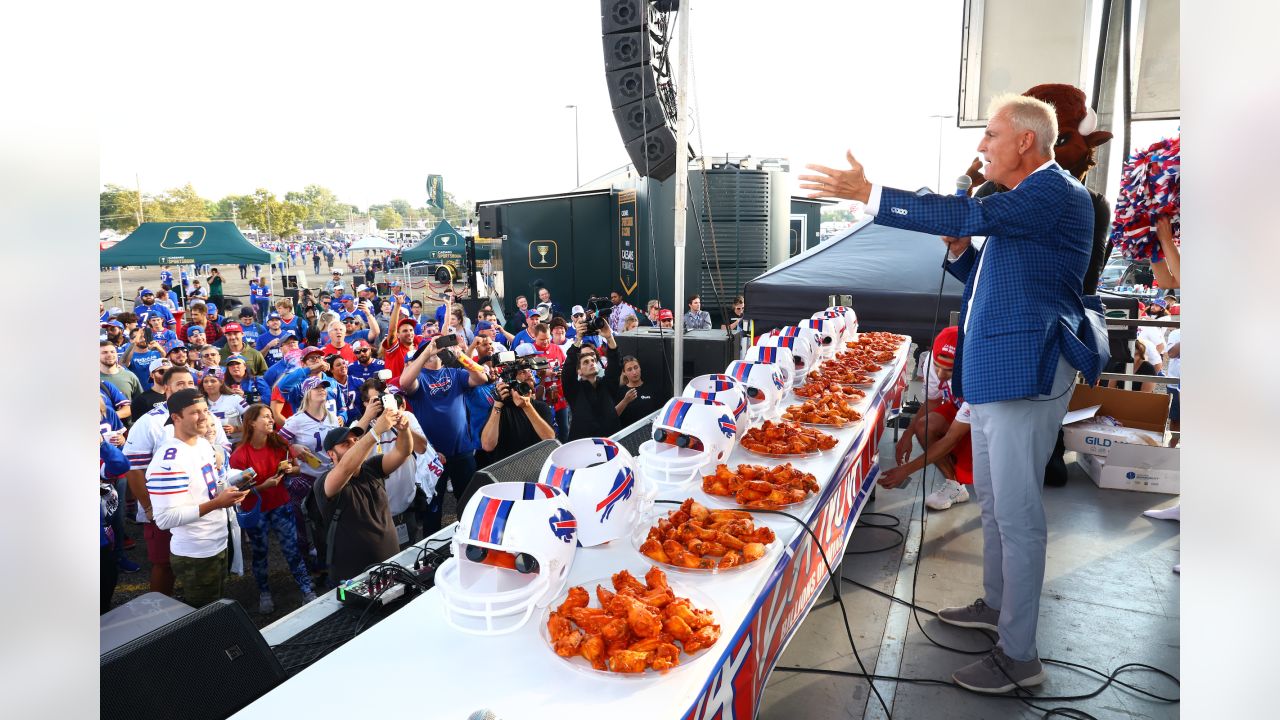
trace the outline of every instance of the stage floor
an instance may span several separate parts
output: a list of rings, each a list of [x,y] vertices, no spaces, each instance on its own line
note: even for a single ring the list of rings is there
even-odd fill
[[[1097,488],[1068,451],[1069,481],[1065,487],[1044,489],[1050,535],[1038,638],[1041,656],[1083,664],[1107,673],[1124,663],[1141,662],[1180,675],[1179,578],[1171,569],[1179,560],[1179,523],[1145,518],[1142,511],[1177,503],[1175,496]],[[949,680],[952,672],[974,658],[938,648],[924,637],[908,609],[849,583],[841,584],[860,657],[870,673]],[[972,500],[941,512],[929,511],[916,596],[917,604],[930,609],[969,603],[981,594],[981,534],[978,503]],[[864,679],[776,671],[772,675],[761,704],[761,720],[883,718],[884,713]],[[1042,717],[1040,713],[1015,700],[982,697],[958,688],[883,682],[876,683],[896,719],[942,717],[954,720]],[[836,604],[814,609],[780,659],[779,665],[858,671]],[[1114,685],[1095,698],[1072,703],[1034,700],[1042,708],[1072,706],[1101,718],[1177,718],[1179,705],[1159,703]],[[903,564],[904,546],[886,552],[845,557],[844,576],[891,594],[899,583],[898,597],[910,598],[911,566]],[[919,519],[920,481],[918,474],[906,490],[881,491],[865,511],[895,515],[904,534]],[[1094,691],[1104,680],[1071,668],[1047,664],[1048,681],[1036,693],[1041,696],[1077,695]],[[985,644],[979,633],[947,626],[923,613],[919,616],[930,636],[948,645],[977,649]],[[1180,694],[1174,684],[1148,671],[1124,672],[1117,678],[1169,698]],[[848,550],[881,548],[895,539],[893,533],[860,527],[885,520],[873,518],[859,523]],[[892,464],[893,432],[885,433],[880,450],[882,464]],[[917,381],[904,397],[921,396]],[[932,492],[935,474],[931,469],[928,480]]]

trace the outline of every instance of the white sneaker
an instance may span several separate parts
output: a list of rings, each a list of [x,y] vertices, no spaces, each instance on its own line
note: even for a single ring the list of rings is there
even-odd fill
[[[928,495],[925,501],[926,506],[933,510],[945,510],[957,503],[967,502],[970,498],[966,487],[953,480],[947,479],[939,489]]]
[[[270,592],[265,592],[260,594],[260,598],[258,612],[262,614],[269,614],[274,611],[274,605],[272,596]]]

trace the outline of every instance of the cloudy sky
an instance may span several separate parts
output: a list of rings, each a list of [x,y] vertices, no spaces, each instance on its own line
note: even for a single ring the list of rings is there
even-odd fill
[[[264,186],[279,194],[318,182],[357,206],[397,198],[423,203],[427,173],[441,173],[455,196],[473,201],[565,191],[574,187],[574,117],[567,104],[579,105],[581,175],[584,182],[628,162],[612,117],[603,74],[598,0],[471,0],[467,2],[311,3],[305,9],[234,1],[207,7],[160,2],[137,15],[155,20],[121,24],[104,55],[115,91],[100,122],[101,179],[154,192],[189,182],[211,199]],[[876,181],[910,187],[935,184],[938,170],[938,114],[955,115],[962,1],[698,0],[693,10],[694,143],[703,152],[789,158],[795,171],[810,161],[834,165],[851,147]],[[941,140],[944,186],[967,166],[980,133],[946,120]],[[1136,128],[1135,143],[1177,126]]]

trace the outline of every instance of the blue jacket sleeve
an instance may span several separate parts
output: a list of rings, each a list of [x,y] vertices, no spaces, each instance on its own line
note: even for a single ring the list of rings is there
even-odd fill
[[[129,462],[120,449],[103,440],[100,444],[100,458],[102,462],[103,475],[109,479],[118,477],[128,472],[131,466]]]
[[[1064,207],[1060,200],[1060,183],[1070,182],[1056,172],[1046,170],[1031,174],[1015,191],[1000,193],[979,199],[937,194],[918,195],[912,192],[886,187],[881,190],[880,209],[874,220],[878,224],[927,233],[957,237],[995,235],[1006,238],[1048,235],[1056,225]]]
[[[945,262],[944,267],[947,271],[963,283],[966,282],[974,264],[977,260],[978,252],[971,244],[961,256],[954,261]]]

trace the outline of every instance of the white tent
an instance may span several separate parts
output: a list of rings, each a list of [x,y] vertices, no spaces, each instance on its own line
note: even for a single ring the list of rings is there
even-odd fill
[[[372,250],[395,249],[395,245],[386,239],[374,236],[366,236],[357,241],[350,246],[350,250]]]

